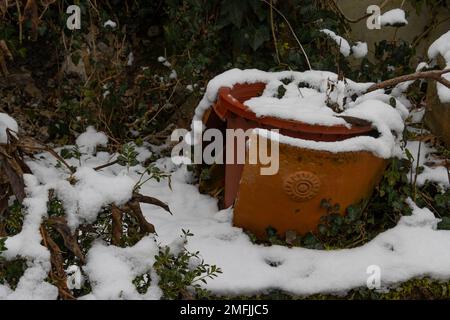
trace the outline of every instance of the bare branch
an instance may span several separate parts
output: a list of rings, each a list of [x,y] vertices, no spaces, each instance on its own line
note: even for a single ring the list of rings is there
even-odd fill
[[[392,87],[400,83],[408,81],[413,81],[421,79],[429,79],[434,80],[442,84],[448,88],[450,88],[450,81],[441,76],[450,72],[450,69],[445,69],[441,70],[423,71],[401,76],[383,81],[375,84],[370,87],[366,92],[371,92],[379,89],[383,89],[388,87]]]

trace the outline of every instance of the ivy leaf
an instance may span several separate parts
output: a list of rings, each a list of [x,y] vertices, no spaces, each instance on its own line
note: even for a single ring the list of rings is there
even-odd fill
[[[269,34],[269,30],[267,26],[260,26],[260,27],[256,29],[250,42],[250,45],[254,52],[255,51],[264,43],[264,42],[269,40],[270,38]]]
[[[222,2],[221,13],[224,19],[231,23],[238,28],[241,28],[244,13],[246,10],[246,3],[245,1],[237,0],[230,0]]]
[[[252,8],[253,11],[257,16],[260,21],[262,21],[266,19],[268,10],[266,10],[262,1],[250,1],[249,3]]]
[[[396,99],[393,97],[391,97],[389,101],[389,104],[393,107],[395,108],[396,106]]]
[[[347,215],[350,221],[354,221],[358,219],[360,215],[360,210],[352,206],[349,206],[347,209]]]
[[[441,222],[439,222],[437,226],[439,230],[450,230],[450,217],[443,217]]]
[[[411,163],[414,161],[414,158],[409,149],[405,148],[405,153],[408,159]]]
[[[7,249],[5,245],[6,239],[7,238],[0,238],[0,252],[2,252],[6,250]]]

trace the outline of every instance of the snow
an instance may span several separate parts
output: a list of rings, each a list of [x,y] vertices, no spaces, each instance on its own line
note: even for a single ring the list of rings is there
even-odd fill
[[[435,60],[440,54],[444,59],[446,63],[445,69],[450,68],[450,30],[448,32],[439,37],[436,41],[432,43],[428,50],[428,58]],[[450,103],[450,89],[440,83],[436,83],[437,91],[439,98],[442,103]],[[450,81],[450,73],[447,73],[441,76]]]
[[[439,55],[440,55],[448,62],[446,63],[450,63],[450,29],[449,31],[442,35],[436,40],[431,44],[428,50],[428,57],[431,59],[435,59]]]
[[[433,154],[436,150],[427,143],[418,141],[408,141],[406,147],[414,158],[414,161],[412,167],[412,175],[407,178],[415,180],[416,170],[417,166],[422,167],[423,171],[417,174],[416,183],[419,187],[420,186],[424,185],[427,181],[436,183],[443,188],[450,188],[450,178],[447,169],[444,165],[433,165],[435,158],[434,160]],[[419,145],[420,147],[420,154],[419,151]],[[403,156],[406,158],[406,155]]]
[[[127,58],[127,66],[132,66],[134,62],[134,56],[133,52],[130,52]]]
[[[422,108],[411,111],[410,116],[410,123],[418,123],[422,122],[423,118],[425,114],[425,107],[422,107]]]
[[[368,46],[366,42],[362,42],[358,41],[355,45],[352,46],[352,50],[351,50],[354,57],[359,59],[364,57],[367,56],[368,52]]]
[[[266,138],[297,147],[317,150],[328,151],[333,153],[344,152],[369,151],[382,158],[388,158],[401,155],[401,150],[398,143],[390,131],[402,132],[404,127],[402,118],[396,110],[384,103],[376,100],[369,100],[361,103],[356,107],[348,110],[342,114],[359,118],[371,121],[378,129],[381,134],[380,137],[376,138],[369,136],[359,136],[347,139],[337,142],[323,142],[289,137],[262,129],[257,129],[256,133]]]
[[[293,71],[267,72],[255,69],[248,69],[244,70],[238,69],[230,69],[209,81],[205,94],[195,110],[193,121],[201,121],[205,111],[210,108],[217,98],[217,94],[220,87],[231,87],[238,83],[252,83],[261,82],[266,83],[266,89],[265,94],[267,97],[270,93],[275,94],[278,86],[283,85],[281,79],[291,79],[294,84],[307,83],[315,89],[321,92],[326,92],[329,82],[337,82],[337,74],[325,71],[311,71],[299,72]],[[346,89],[348,94],[360,94],[367,90],[373,83],[357,83],[349,79],[345,79],[347,84]]]
[[[6,130],[9,129],[15,132],[18,132],[18,125],[16,121],[6,113],[0,113],[0,143],[2,144],[6,144],[8,139],[7,135]]]
[[[450,254],[447,249],[450,242],[450,232],[434,230],[437,221],[428,209],[420,209],[414,206],[413,216],[402,218],[397,227],[381,234],[371,242],[359,248],[345,250],[323,251],[277,246],[266,247],[252,244],[242,230],[231,225],[232,213],[230,209],[218,211],[214,199],[198,194],[196,187],[184,183],[189,178],[185,168],[181,168],[173,173],[172,193],[159,189],[158,184],[152,183],[144,187],[145,191],[158,196],[167,201],[174,212],[174,216],[162,215],[155,209],[145,206],[144,212],[157,228],[160,240],[164,244],[172,243],[181,228],[190,230],[194,235],[189,241],[188,246],[191,250],[199,250],[203,259],[209,263],[217,264],[224,271],[218,278],[208,283],[207,288],[218,294],[252,294],[264,292],[271,289],[278,289],[301,295],[328,292],[344,292],[348,289],[366,285],[367,267],[371,265],[379,265],[382,271],[382,285],[386,286],[418,276],[430,275],[440,278],[450,278]],[[268,265],[272,260],[281,264],[276,268]]]
[[[334,32],[330,30],[326,29],[319,30],[324,33],[328,36],[333,40],[335,41],[339,48],[341,53],[342,54],[346,57],[350,55],[350,46],[347,40],[342,37],[338,35]]]
[[[120,299],[158,299],[161,295],[161,291],[157,285],[157,281],[153,281],[147,293],[143,295],[139,294],[136,288],[132,282],[136,277],[151,270],[152,265],[155,261],[155,257],[158,253],[158,248],[153,236],[147,236],[140,240],[137,244],[132,247],[122,248],[114,246],[109,246],[101,242],[96,242],[89,251],[87,258],[87,263],[84,269],[89,275],[90,281],[94,284],[92,288],[92,292],[81,298],[86,300],[95,299],[103,300]]]
[[[176,71],[175,70],[171,70],[171,72],[169,76],[169,79],[177,79],[178,76]]]
[[[76,265],[71,265],[65,271],[67,275],[67,285],[68,289],[72,290],[75,289],[81,289],[82,286],[84,282],[83,276],[80,267]]]
[[[420,62],[416,68],[416,72],[419,72],[430,67],[428,64],[429,63],[424,62]]]
[[[416,277],[428,276],[438,279],[450,279],[450,231],[436,230],[437,220],[429,209],[417,207],[412,201],[408,200],[414,214],[402,217],[397,226],[382,233],[368,243],[358,248],[326,251],[286,247],[274,245],[269,247],[253,244],[243,230],[232,226],[233,209],[219,210],[216,199],[199,193],[197,186],[192,184],[192,172],[185,166],[175,166],[170,158],[161,158],[156,163],[157,167],[171,174],[171,184],[164,180],[159,182],[152,180],[142,186],[140,193],[150,195],[168,203],[174,215],[166,214],[162,208],[142,203],[142,209],[146,218],[155,225],[158,235],[150,235],[143,238],[134,246],[124,248],[108,245],[100,240],[95,241],[86,256],[86,265],[80,267],[91,284],[93,291],[79,299],[159,299],[162,295],[155,272],[152,267],[159,245],[170,246],[175,252],[182,247],[182,228],[194,234],[185,245],[189,251],[200,251],[200,256],[206,263],[219,265],[223,272],[218,278],[208,281],[206,288],[219,295],[252,295],[278,289],[297,295],[307,295],[319,293],[331,293],[342,294],[351,289],[366,286],[368,268],[373,265],[380,266],[382,288],[392,288],[398,283]],[[57,288],[46,281],[50,267],[50,254],[42,244],[39,229],[41,221],[47,214],[48,191],[53,188],[66,209],[66,218],[71,221],[79,219],[93,220],[101,206],[112,202],[121,203],[126,201],[144,168],[140,165],[126,169],[119,165],[110,166],[97,173],[91,167],[117,158],[116,154],[99,152],[95,155],[87,154],[78,159],[68,159],[69,164],[76,167],[75,184],[71,185],[66,181],[71,175],[66,169],[56,166],[56,161],[47,152],[27,161],[34,173],[25,176],[27,198],[25,199],[26,213],[22,232],[6,240],[7,251],[2,254],[7,260],[19,256],[27,259],[28,268],[20,280],[17,289],[13,290],[6,285],[0,285],[0,299],[57,299]],[[132,283],[134,278],[148,272],[151,277],[151,285],[146,294],[139,294]],[[360,103],[373,111],[359,110],[372,119],[382,116],[385,105],[373,105],[370,99]],[[74,284],[82,282],[79,268],[72,264],[67,270],[69,281]],[[150,154],[147,144],[136,149],[141,159],[146,159]],[[428,150],[424,149],[424,157],[419,161],[425,161]],[[387,116],[394,118],[401,115],[393,113]]]
[[[381,285],[385,287],[397,282],[406,280],[411,277],[429,275],[439,278],[449,277],[450,255],[446,247],[450,242],[450,232],[434,231],[435,220],[425,225],[423,215],[429,215],[429,210],[414,207],[413,219],[402,219],[398,226],[380,235],[369,243],[361,247],[348,250],[318,251],[298,248],[290,249],[280,246],[264,247],[251,245],[248,239],[241,234],[230,232],[229,239],[225,240],[217,237],[208,239],[210,243],[198,241],[196,246],[207,260],[222,266],[223,275],[210,283],[207,287],[220,294],[251,294],[255,292],[264,292],[270,289],[280,289],[298,295],[308,295],[318,293],[342,293],[353,287],[361,287],[366,285],[367,277],[367,268],[373,264],[381,268]],[[278,262],[278,267],[268,266],[270,261]],[[215,250],[207,249],[214,245]]]
[[[304,123],[329,126],[336,125],[351,126],[340,116],[351,116],[370,121],[380,134],[380,137],[361,136],[347,140],[328,143],[317,142],[291,138],[280,135],[274,135],[274,139],[281,139],[280,142],[303,147],[334,152],[367,150],[383,158],[388,158],[401,155],[400,140],[404,126],[404,121],[410,112],[397,97],[385,94],[383,90],[363,94],[372,83],[356,83],[349,79],[339,80],[336,74],[330,72],[312,71],[301,72],[287,71],[271,73],[253,69],[247,70],[232,69],[212,79],[208,84],[206,92],[195,111],[192,128],[195,122],[201,122],[203,114],[214,102],[217,96],[217,92],[220,87],[231,87],[237,83],[247,83],[262,82],[267,84],[262,96],[245,101],[245,105],[259,117],[268,116],[299,121]],[[336,112],[327,106],[327,99],[336,103],[341,112]],[[285,92],[283,99],[278,98],[277,93],[280,86],[284,86]],[[200,139],[199,130],[194,130],[194,143]],[[308,83],[311,88],[302,88],[298,86],[302,83]],[[389,104],[392,98],[396,100],[396,109]],[[290,83],[286,86],[281,79],[292,79]],[[354,102],[350,98],[354,93],[359,97]]]
[[[131,198],[133,189],[135,182],[129,177],[124,174],[120,174],[116,176],[108,176],[101,172],[97,172],[90,168],[82,167],[75,172],[74,176],[77,181],[73,186],[67,181],[58,181],[54,186],[55,191],[58,198],[63,201],[67,217],[68,224],[73,230],[79,226],[82,222],[92,223],[96,220],[97,215],[101,208],[109,204],[114,203],[117,205],[121,205],[127,202]]]
[[[397,8],[386,12],[380,16],[380,24],[383,26],[392,26],[403,25],[407,25],[408,23],[405,16],[405,11],[401,9]]]
[[[160,246],[168,246],[175,252],[182,250],[185,241],[180,236],[183,230],[189,230],[194,234],[185,245],[189,251],[200,251],[200,257],[210,264],[215,264],[224,271],[217,279],[209,280],[205,287],[218,295],[252,295],[278,289],[296,295],[309,295],[319,293],[343,294],[351,289],[366,286],[368,275],[367,270],[374,265],[380,267],[382,289],[389,289],[410,278],[427,276],[437,279],[450,279],[450,231],[435,230],[439,221],[429,209],[417,207],[411,199],[406,200],[413,212],[411,216],[403,216],[395,227],[382,233],[365,245],[351,249],[324,251],[273,245],[269,247],[253,244],[243,230],[232,225],[233,209],[219,210],[216,199],[199,193],[197,186],[192,184],[194,174],[186,166],[174,164],[171,158],[162,158],[154,162],[156,166],[171,175],[170,184],[164,179],[160,181],[151,180],[141,187],[140,192],[159,199],[168,204],[173,215],[166,214],[162,208],[142,203],[142,211],[147,220],[154,224],[158,234],[146,236],[133,246],[124,248],[106,244],[98,238],[86,254],[86,266],[71,265],[67,269],[69,288],[76,288],[88,279],[93,291],[79,299],[158,299],[162,296],[158,277],[152,267]],[[337,152],[369,151],[382,158],[405,157],[400,145],[405,120],[409,115],[410,104],[402,94],[404,87],[396,87],[396,92],[390,95],[381,90],[364,94],[371,83],[355,83],[349,79],[339,80],[335,73],[316,71],[297,72],[289,71],[271,73],[258,70],[246,70],[232,69],[216,77],[209,82],[204,96],[196,109],[193,126],[216,99],[219,87],[243,83],[265,82],[266,88],[261,96],[246,101],[246,105],[259,116],[271,116],[322,125],[350,125],[337,115],[356,117],[370,121],[380,134],[377,138],[369,136],[359,136],[337,142],[319,142],[288,137],[261,129],[254,129],[259,135],[298,147]],[[41,244],[40,224],[46,216],[50,189],[61,200],[69,227],[74,231],[80,224],[94,222],[102,208],[113,203],[120,206],[129,200],[144,168],[141,164],[128,168],[116,164],[96,172],[93,167],[116,160],[118,155],[96,150],[98,146],[107,146],[108,136],[90,127],[75,140],[82,155],[79,159],[67,159],[68,164],[76,168],[73,174],[46,152],[26,161],[33,173],[24,175],[26,191],[24,224],[20,233],[6,239],[7,250],[1,254],[8,260],[21,257],[27,260],[27,268],[14,291],[6,284],[0,285],[0,299],[57,299],[58,288],[46,281],[51,267],[49,251]],[[437,182],[443,189],[450,188],[447,169],[442,165],[429,165],[434,161],[433,148],[426,143],[421,143],[421,151],[418,157],[419,141],[408,141],[406,147],[414,157],[413,174],[418,163],[424,170],[417,175],[417,184],[421,185],[428,181]],[[145,273],[150,273],[151,285],[146,294],[139,294],[132,281]],[[158,148],[145,144],[135,148],[138,153],[137,160],[144,163]],[[11,117],[0,113],[0,134],[4,134],[1,125],[17,130],[17,124]],[[338,115],[324,104],[328,95],[342,110]],[[281,84],[287,90],[282,100],[274,96]],[[410,116],[412,122],[421,120],[420,110]],[[343,101],[353,94],[359,95],[355,101]],[[287,85],[280,81],[287,78],[293,80]],[[310,88],[299,87],[299,83],[308,83]],[[396,100],[396,107],[389,106],[392,99]],[[432,52],[442,50],[436,44]],[[64,146],[69,150],[75,146]],[[330,91],[331,84],[336,90]]]
[[[76,140],[76,145],[80,148],[80,152],[92,154],[96,152],[96,146],[106,146],[108,142],[107,136],[102,132],[97,132],[95,128],[91,126],[89,126],[84,134],[83,132]]]
[[[41,245],[41,236],[39,230],[41,220],[47,214],[48,187],[40,185],[36,178],[32,175],[26,174],[24,177],[28,197],[24,201],[24,205],[26,209],[27,213],[24,218],[22,230],[18,235],[7,238],[5,243],[7,250],[3,253],[3,257],[7,259],[13,259],[19,256],[28,260],[28,267],[23,275],[20,279],[15,291],[11,291],[9,287],[6,289],[1,289],[5,285],[0,285],[0,293],[2,292],[9,292],[7,296],[0,296],[0,299],[56,299],[58,292],[57,288],[45,281],[51,268],[50,261],[50,253],[45,247]]]
[[[107,20],[104,24],[105,29],[107,27],[111,27],[113,29],[117,27],[117,23],[111,20]]]
[[[334,125],[344,125],[347,123],[344,119],[335,117],[333,111],[325,105],[326,94],[325,92],[321,92],[308,88],[297,88],[297,95],[299,89],[304,97],[290,97],[281,99],[265,96],[253,98],[247,101],[246,104],[258,117],[269,116],[278,117],[284,119],[291,119],[311,124]],[[302,112],[298,112],[299,106],[302,106]],[[289,94],[289,90],[285,92]],[[330,115],[327,117],[323,116],[325,115]]]

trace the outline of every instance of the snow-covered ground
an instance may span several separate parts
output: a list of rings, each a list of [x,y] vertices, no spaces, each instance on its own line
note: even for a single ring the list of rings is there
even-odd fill
[[[151,270],[158,244],[174,246],[178,244],[182,230],[189,230],[195,235],[189,238],[188,250],[199,251],[207,263],[218,265],[224,271],[219,277],[208,282],[207,288],[216,294],[254,294],[273,289],[279,289],[298,295],[307,295],[317,293],[342,293],[353,288],[367,285],[369,266],[378,266],[381,271],[381,285],[385,287],[415,277],[428,276],[439,279],[450,279],[450,231],[435,230],[438,221],[428,209],[420,209],[409,199],[409,204],[413,209],[413,215],[402,218],[396,227],[383,233],[365,245],[354,249],[322,251],[299,248],[289,248],[275,245],[270,247],[253,244],[243,230],[232,226],[232,210],[219,210],[215,199],[199,193],[197,186],[191,184],[192,176],[185,166],[175,166],[168,157],[157,160],[157,166],[172,174],[170,189],[167,179],[160,182],[152,180],[145,184],[139,192],[161,199],[169,205],[174,215],[169,215],[161,208],[146,204],[142,205],[145,217],[155,225],[158,235],[145,237],[133,247],[120,248],[97,241],[87,254],[87,264],[82,267],[92,284],[92,292],[82,299],[158,299],[161,295],[156,275],[148,292],[142,295],[137,292],[132,282],[135,277]],[[104,143],[104,136],[90,128],[86,134],[91,138],[85,141],[83,135],[77,142],[89,141],[89,147],[80,159],[68,159],[69,164],[77,167],[76,175],[78,182],[72,186],[66,180],[70,174],[64,167],[56,166],[56,160],[48,154],[42,154],[27,162],[34,174],[26,176],[27,192],[28,197],[25,201],[27,212],[22,232],[8,239],[6,245],[8,249],[3,255],[7,258],[14,258],[17,254],[28,259],[28,267],[16,290],[12,291],[7,285],[0,285],[0,299],[34,298],[53,299],[57,297],[57,288],[44,281],[50,268],[50,253],[40,243],[39,224],[47,212],[47,190],[54,188],[63,202],[71,226],[76,227],[81,221],[93,222],[101,206],[113,201],[120,205],[131,196],[131,190],[143,169],[141,164],[128,169],[118,164],[97,172],[91,169],[114,159],[115,155],[104,152],[95,153],[95,146],[90,142]],[[138,147],[139,160],[143,161],[151,155],[148,147]]]
[[[381,286],[385,288],[402,281],[417,277],[429,276],[438,279],[450,279],[450,231],[436,230],[438,220],[428,208],[418,208],[412,201],[407,200],[414,214],[402,218],[396,227],[382,233],[365,245],[353,249],[322,251],[273,245],[269,247],[253,244],[243,230],[232,226],[232,209],[219,211],[215,198],[200,194],[190,171],[183,165],[176,167],[168,157],[156,161],[158,167],[171,175],[171,183],[164,179],[159,182],[150,179],[139,191],[143,194],[158,198],[168,204],[173,214],[169,215],[162,208],[146,204],[142,205],[144,215],[156,228],[158,236],[146,236],[133,247],[121,248],[98,241],[94,243],[87,255],[86,265],[82,266],[91,284],[92,292],[82,299],[159,299],[162,293],[158,286],[158,279],[152,267],[160,244],[178,248],[182,229],[191,231],[194,235],[186,245],[190,251],[199,251],[207,263],[219,266],[223,272],[218,278],[208,282],[206,287],[216,294],[253,294],[278,289],[297,295],[308,295],[318,293],[343,293],[353,288],[365,286],[374,265],[381,271]],[[133,189],[145,168],[140,164],[129,168],[116,164],[97,171],[92,168],[116,160],[118,155],[97,151],[97,147],[108,143],[107,136],[91,127],[76,140],[79,151],[83,153],[80,159],[71,158],[66,161],[77,170],[73,175],[47,152],[26,161],[33,173],[25,175],[27,198],[23,201],[26,209],[22,231],[6,240],[7,250],[2,254],[7,260],[21,256],[27,260],[27,268],[14,291],[6,284],[0,285],[0,299],[56,299],[58,294],[57,287],[45,281],[51,268],[49,251],[41,243],[40,224],[47,214],[48,192],[52,189],[63,204],[68,224],[73,230],[81,224],[94,222],[102,207],[112,203],[122,205],[131,198]],[[329,125],[345,123],[324,105],[325,99],[330,98],[339,105],[344,114],[369,120],[380,133],[380,137],[358,137],[334,143],[308,143],[307,147],[334,152],[345,151],[366,150],[385,158],[403,156],[400,147],[401,134],[410,104],[402,94],[410,83],[398,85],[389,96],[381,90],[363,94],[372,84],[359,84],[347,79],[340,81],[334,73],[317,71],[269,73],[257,70],[245,70],[233,69],[210,81],[205,94],[196,110],[193,120],[201,121],[204,113],[216,99],[218,88],[245,82],[267,82],[265,95],[248,102],[254,113]],[[427,165],[432,156],[433,148],[425,143],[409,141],[407,147],[415,158],[421,145],[419,164],[425,170],[417,176],[417,183],[422,184],[427,180],[437,182],[444,188],[450,188],[447,169],[438,165],[431,167]],[[7,142],[6,128],[18,131],[16,120],[0,112],[0,143]],[[448,32],[430,48],[429,56],[434,59],[439,53],[448,61]],[[151,288],[144,294],[139,294],[132,282],[134,278],[148,272],[152,275]],[[288,104],[272,96],[285,78],[291,78],[294,84],[285,86]],[[141,163],[152,155],[151,145],[136,148]],[[280,137],[280,141],[304,146],[305,140]],[[73,266],[68,269],[71,280],[80,276],[79,270]],[[446,100],[448,88],[439,88],[440,100]],[[413,121],[419,121],[424,112],[411,115]],[[303,81],[311,85],[312,89],[297,87]],[[359,96],[355,101],[343,101],[355,93]],[[163,56],[157,60],[171,68],[170,64]],[[270,114],[275,104],[278,108],[276,114]],[[393,98],[396,103],[396,109],[390,105]],[[300,112],[311,108],[311,113]],[[361,48],[361,55],[365,53],[365,48]],[[331,84],[336,90],[329,90]]]

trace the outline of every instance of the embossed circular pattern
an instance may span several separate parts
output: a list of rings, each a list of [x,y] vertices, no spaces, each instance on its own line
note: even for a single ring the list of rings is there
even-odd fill
[[[283,185],[284,191],[295,201],[302,202],[311,199],[316,196],[319,191],[321,183],[319,178],[313,173],[305,171],[299,171],[285,178]]]

